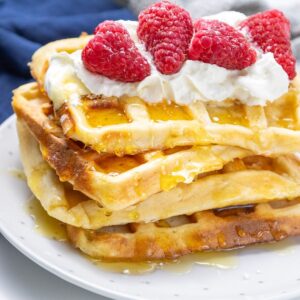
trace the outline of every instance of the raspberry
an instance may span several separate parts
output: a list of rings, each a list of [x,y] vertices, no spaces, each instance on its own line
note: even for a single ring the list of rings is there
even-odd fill
[[[245,28],[249,34],[251,41],[261,48],[263,52],[273,52],[275,60],[279,63],[288,75],[289,79],[293,79],[296,75],[295,65],[296,61],[291,49],[290,36],[290,25],[289,21],[282,12],[275,9],[256,14],[251,16],[241,23],[241,29]]]
[[[90,40],[83,50],[82,53],[82,58],[84,65],[89,71],[103,75],[111,79],[126,82],[132,82],[141,81],[150,74],[150,66],[145,58],[141,55],[130,36],[127,30],[119,23],[112,21],[105,21],[97,26],[94,38]]]
[[[189,44],[193,34],[193,25],[189,13],[180,7],[167,1],[163,1],[154,4],[145,10],[141,12],[138,18],[139,22],[137,33],[139,38],[145,43],[146,48],[153,56],[154,63],[159,71],[164,74],[172,74],[178,72],[186,59]]]
[[[189,58],[193,60],[198,60],[207,63],[215,64],[226,69],[239,70],[243,69],[253,64],[256,60],[256,52],[251,47],[244,36],[234,28],[226,23],[215,20],[198,19],[194,25],[195,29],[195,33],[189,49]]]

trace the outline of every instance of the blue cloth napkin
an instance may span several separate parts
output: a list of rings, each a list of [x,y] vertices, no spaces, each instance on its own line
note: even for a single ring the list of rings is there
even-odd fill
[[[97,24],[103,20],[112,19],[135,19],[135,16],[126,8],[122,8],[116,4],[113,0],[24,0],[0,0],[0,123],[6,119],[12,113],[11,104],[11,91],[20,85],[31,80],[29,71],[27,64],[31,59],[33,52],[42,45],[53,40],[69,37],[76,37],[83,31],[91,33]]]

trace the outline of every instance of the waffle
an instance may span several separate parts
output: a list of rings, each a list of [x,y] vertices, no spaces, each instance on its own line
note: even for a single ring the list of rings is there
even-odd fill
[[[300,201],[296,198],[289,201],[283,200],[270,203],[261,203],[254,205],[238,206],[220,209],[197,212],[190,215],[182,215],[149,223],[129,223],[124,225],[110,226],[95,230],[87,230],[67,225],[68,236],[73,245],[91,257],[119,261],[138,261],[162,259],[172,259],[192,252],[208,250],[222,250],[245,246],[249,244],[283,240],[286,237],[300,234]],[[66,201],[62,204],[52,203],[52,199],[56,199],[64,195],[66,190],[73,191],[70,186],[64,189],[53,171],[42,158],[38,145],[30,132],[23,123],[18,123],[22,159],[29,184],[33,192],[39,190],[38,195],[44,197],[41,202],[51,215],[59,219],[66,216],[66,208],[78,213],[69,213],[69,220],[63,219],[66,221],[83,220],[80,225],[91,221],[89,213],[97,209],[97,205],[88,209],[84,204],[96,202],[86,199],[82,194],[78,198],[79,192],[71,193],[72,209]],[[37,172],[34,181],[30,177],[29,166]],[[34,168],[42,163],[46,168]],[[233,165],[228,165],[228,171],[233,171]],[[298,171],[293,176],[298,177]],[[237,169],[237,163],[233,164]],[[79,208],[78,203],[83,205]]]
[[[225,165],[223,169],[218,172],[205,173],[193,183],[180,185],[167,192],[157,193],[141,203],[123,210],[111,211],[101,207],[94,201],[89,199],[81,193],[74,191],[71,185],[61,183],[53,170],[42,157],[38,144],[24,123],[19,120],[18,127],[22,159],[29,186],[49,215],[71,225],[91,229],[97,229],[101,227],[123,224],[149,222],[164,219],[175,216],[186,215],[205,210],[236,205],[261,203],[269,200],[286,199],[293,199],[300,196],[300,177],[299,172],[300,164],[297,159],[292,156],[283,156],[274,159],[255,156],[238,159]],[[256,183],[259,178],[259,184]]]
[[[197,102],[187,107],[168,104],[147,105],[137,97],[107,98],[88,95],[80,100],[80,105],[72,105],[67,100],[58,112],[64,132],[68,137],[82,142],[99,152],[113,153],[121,156],[125,154],[134,154],[146,151],[172,148],[178,146],[203,145],[213,144],[239,146],[259,154],[275,155],[294,152],[300,150],[299,113],[299,80],[297,77],[291,85],[288,93],[266,107],[242,105],[230,99],[227,105],[222,104]],[[48,60],[53,54],[65,51],[69,53],[82,48],[91,37],[86,36],[78,38],[62,40],[51,43],[41,48],[34,54],[31,65],[31,70],[34,77],[43,88],[45,74],[48,68]]]
[[[182,216],[154,223],[140,224],[130,224],[122,226],[113,226],[94,231],[86,230],[70,226],[66,226],[70,241],[83,252],[91,257],[110,260],[125,261],[137,261],[171,259],[197,251],[222,250],[246,246],[250,244],[277,241],[281,240],[287,237],[300,234],[300,204],[296,198],[293,202],[279,201],[272,204],[264,203],[252,206],[229,208],[225,210],[219,210],[199,212],[188,216]]]
[[[199,174],[221,169],[227,163],[236,158],[241,158],[251,155],[251,151],[231,146],[195,146],[187,149],[181,148],[170,150],[150,152],[133,156],[118,157],[99,153],[85,147],[81,147],[64,136],[62,130],[51,117],[52,112],[49,100],[39,92],[37,84],[31,83],[20,87],[14,91],[13,106],[20,119],[24,120],[40,144],[44,158],[56,171],[62,181],[69,181],[74,187],[100,203],[105,207],[111,210],[119,210],[142,201],[150,196],[163,190],[169,190],[181,182],[190,183]]]

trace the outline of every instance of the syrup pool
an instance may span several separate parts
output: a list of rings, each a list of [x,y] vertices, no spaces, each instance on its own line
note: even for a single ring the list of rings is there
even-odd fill
[[[37,232],[46,237],[54,239],[60,241],[67,241],[67,237],[65,225],[61,222],[49,216],[43,208],[38,200],[34,196],[26,203],[26,210],[30,215],[33,219],[35,223],[35,228]]]
[[[107,262],[95,259],[88,257],[88,259],[92,261],[93,264],[100,268],[111,272],[124,274],[137,275],[151,272],[159,269],[173,273],[177,273],[181,274],[190,272],[194,265],[198,265],[214,267],[225,269],[235,268],[237,264],[236,250],[231,251],[217,252],[204,252],[187,255],[183,257],[177,259],[171,260],[151,261],[141,262]]]

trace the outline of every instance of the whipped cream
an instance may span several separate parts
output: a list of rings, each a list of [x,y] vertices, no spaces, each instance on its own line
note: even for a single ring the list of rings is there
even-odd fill
[[[90,93],[76,74],[74,66],[72,64],[72,60],[67,53],[62,53],[52,58],[48,69],[45,78],[45,89],[49,97],[53,102],[55,109],[59,109],[60,106],[66,101],[79,102],[80,96],[85,95]]]
[[[81,57],[81,50],[71,54],[61,53],[54,55],[51,59],[45,80],[45,88],[56,108],[60,107],[64,101],[71,101],[75,104],[81,95],[90,94],[121,97],[122,96],[137,96],[150,103],[155,103],[167,100],[182,105],[188,105],[196,101],[206,102],[210,101],[221,102],[227,99],[237,99],[241,102],[248,105],[265,105],[268,101],[272,102],[288,91],[289,79],[282,67],[276,62],[272,53],[263,54],[258,52],[258,58],[255,64],[242,70],[228,70],[219,66],[198,61],[186,60],[178,74],[165,75],[158,72],[152,60],[151,54],[145,50],[144,45],[139,41],[136,31],[138,25],[136,21],[118,21],[125,26],[140,52],[147,60],[151,67],[151,74],[142,81],[134,83],[128,83],[112,80],[104,76],[90,72],[84,67]],[[224,12],[213,16],[205,17],[211,19],[217,19],[236,27],[247,17],[243,14],[236,12]]]

